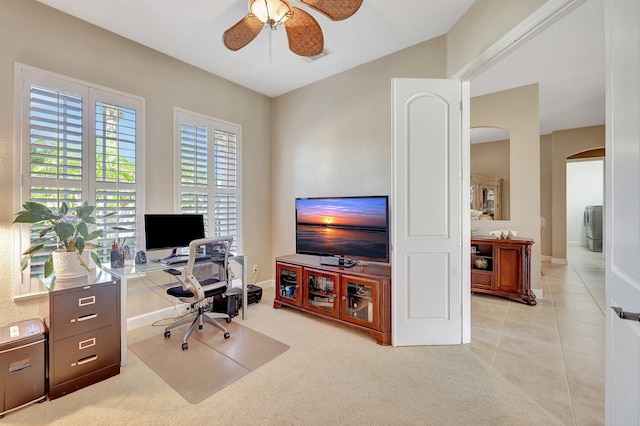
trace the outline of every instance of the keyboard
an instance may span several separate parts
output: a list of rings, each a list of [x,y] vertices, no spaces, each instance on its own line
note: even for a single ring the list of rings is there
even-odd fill
[[[182,263],[186,264],[189,259],[189,255],[178,255],[165,258],[160,261],[162,264],[169,265],[182,264]],[[194,260],[196,263],[210,260],[211,257],[203,253],[197,253]]]

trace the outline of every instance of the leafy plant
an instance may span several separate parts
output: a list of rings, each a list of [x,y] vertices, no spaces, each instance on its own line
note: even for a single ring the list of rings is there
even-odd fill
[[[89,226],[95,225],[96,221],[93,215],[95,208],[86,202],[72,210],[64,201],[58,213],[53,211],[45,205],[37,202],[25,202],[23,206],[24,210],[17,213],[13,223],[24,223],[44,226],[39,233],[39,238],[24,252],[21,261],[22,271],[26,268],[31,257],[40,252],[48,252],[51,246],[55,244],[56,250],[61,251],[76,252],[80,263],[85,269],[90,270],[80,256],[85,249],[91,249],[101,247],[97,244],[91,242],[102,236],[102,230],[89,231]],[[49,277],[53,272],[53,258],[50,252],[44,266],[44,277]],[[98,267],[102,266],[98,256],[92,252],[91,257]],[[104,216],[105,217],[112,215],[112,213]]]

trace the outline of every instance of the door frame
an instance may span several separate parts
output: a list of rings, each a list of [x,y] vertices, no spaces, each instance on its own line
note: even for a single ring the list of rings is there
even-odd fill
[[[494,43],[465,66],[450,76],[451,79],[458,79],[464,83],[463,88],[469,97],[471,80],[481,74],[508,54],[516,49],[526,40],[542,31],[549,25],[571,11],[584,0],[550,0],[531,15]],[[470,242],[471,234],[469,221],[464,218],[470,217],[470,209],[468,201],[470,197],[470,184],[463,182],[463,208],[461,212],[463,216],[462,243],[462,279],[470,283]],[[462,155],[462,176],[470,176],[470,130],[469,123],[470,111],[463,111],[463,123],[462,136],[463,140]],[[463,342],[468,343],[471,337],[470,320],[471,315],[470,294],[463,293],[463,328],[462,332]]]

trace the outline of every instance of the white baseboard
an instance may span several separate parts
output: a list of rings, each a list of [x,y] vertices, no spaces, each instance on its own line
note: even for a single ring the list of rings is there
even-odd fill
[[[536,297],[536,299],[543,299],[543,289],[541,288],[531,288],[532,291]]]
[[[170,307],[147,313],[130,318],[127,319],[127,330],[130,330],[141,327],[148,326],[156,322],[164,319],[171,318],[184,314],[189,305],[185,303],[186,304],[180,304],[174,307]]]
[[[553,264],[561,264],[565,265],[568,264],[567,259],[553,258],[551,260],[552,265]]]
[[[542,262],[550,262],[552,261],[552,257],[547,255],[541,255],[540,258]]]
[[[270,288],[275,286],[275,281],[274,279],[271,279],[267,280],[255,283],[254,284],[264,289],[265,288]],[[242,284],[240,283],[237,287],[241,287]],[[235,283],[234,281],[233,287],[236,287]]]

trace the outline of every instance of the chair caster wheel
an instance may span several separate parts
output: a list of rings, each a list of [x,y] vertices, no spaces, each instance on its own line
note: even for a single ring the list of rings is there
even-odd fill
[[[230,333],[229,332],[225,332],[224,334],[224,338],[227,339],[230,337]]]
[[[188,348],[188,342],[187,344],[186,342],[182,344],[182,350],[187,350]]]
[[[227,318],[225,319],[226,323],[229,323],[233,320],[231,318]]]
[[[164,337],[167,338],[169,338],[171,336],[171,332],[169,331],[165,331],[164,333]]]
[[[198,328],[200,330],[204,329],[203,328],[203,325],[199,325]]]

